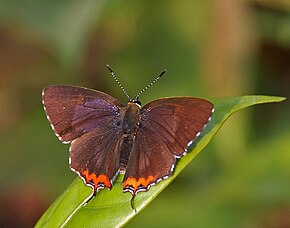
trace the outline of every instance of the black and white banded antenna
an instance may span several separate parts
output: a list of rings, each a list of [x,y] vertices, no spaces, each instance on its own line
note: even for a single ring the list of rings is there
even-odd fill
[[[166,69],[162,71],[158,77],[157,77],[144,88],[135,96],[134,100],[138,101],[140,95],[146,91],[148,89],[154,84],[165,74],[167,70]]]
[[[114,79],[117,83],[118,85],[129,100],[131,100],[131,99],[127,92],[117,78],[114,72],[111,67],[107,64],[106,66],[108,69],[110,73]]]

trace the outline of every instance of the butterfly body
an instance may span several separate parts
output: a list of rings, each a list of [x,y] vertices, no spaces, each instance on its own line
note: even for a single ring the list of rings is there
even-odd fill
[[[134,138],[137,132],[137,128],[140,120],[140,114],[141,106],[135,102],[128,102],[124,115],[121,127],[122,127],[122,136],[120,154],[120,166],[119,170],[121,174],[125,174],[127,165],[129,160],[130,152],[131,154]]]
[[[111,189],[118,174],[124,174],[123,187],[123,192],[129,192],[134,196],[139,192],[148,190],[150,186],[170,176],[173,172],[177,159],[185,155],[189,146],[200,136],[201,132],[210,120],[214,108],[212,103],[204,99],[189,97],[173,97],[158,99],[149,103],[142,108],[138,99],[130,101],[125,105],[108,94],[95,90],[68,85],[47,86],[43,91],[43,104],[48,119],[57,137],[64,143],[70,143],[70,157],[69,161],[71,170],[78,174],[85,184],[93,188],[95,192],[106,187]]]

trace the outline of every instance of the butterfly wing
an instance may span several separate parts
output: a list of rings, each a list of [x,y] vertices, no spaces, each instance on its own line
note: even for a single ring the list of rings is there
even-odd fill
[[[60,140],[64,143],[68,143],[93,129],[98,128],[103,125],[107,125],[109,129],[114,125],[114,121],[117,122],[117,118],[120,114],[124,106],[121,102],[107,94],[102,92],[76,86],[60,85],[53,86],[49,86],[43,89],[43,95],[42,99],[45,111],[52,128]]]
[[[129,191],[134,195],[141,191],[147,191],[150,186],[166,178],[172,174],[176,162],[176,158],[180,158],[186,154],[188,148],[200,134],[202,130],[210,120],[213,110],[213,104],[206,100],[188,97],[175,97],[159,99],[151,102],[142,108],[140,122],[136,135],[130,159],[127,168],[123,183],[123,192]]]
[[[118,169],[120,129],[120,125],[125,106],[120,102],[114,98],[104,93],[97,91],[80,87],[64,85],[48,86],[43,91],[43,104],[48,119],[54,132],[63,143],[71,143],[70,152],[70,167],[75,172],[84,180],[85,184],[90,186],[97,190],[106,186],[110,189]]]
[[[86,185],[92,187],[96,191],[105,187],[105,186],[111,190],[113,183],[118,175],[120,151],[119,147],[120,143],[120,134],[113,129],[107,130],[109,129],[104,130],[103,128],[98,129],[98,128],[83,135],[79,138],[73,141],[72,141],[70,149],[70,168],[80,176],[83,180]]]

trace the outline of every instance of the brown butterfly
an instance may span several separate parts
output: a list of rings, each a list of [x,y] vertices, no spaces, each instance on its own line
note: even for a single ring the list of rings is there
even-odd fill
[[[138,97],[163,76],[164,71],[146,87],[138,93],[135,98],[131,99],[126,91],[120,83],[111,68],[107,65],[109,71],[130,101],[125,105],[113,97],[105,93],[91,89],[68,85],[55,85],[44,88],[42,94],[42,100],[47,117],[56,136],[64,143],[70,143],[70,155],[69,162],[71,170],[78,174],[85,184],[93,188],[94,194],[105,187],[111,189],[118,175],[124,173],[123,186],[123,192],[130,192],[133,196],[142,191],[147,191],[149,187],[168,177],[173,173],[176,161],[187,153],[187,149],[198,137],[211,118],[214,108],[212,103],[203,99],[191,97],[173,97],[157,99],[142,107]]]

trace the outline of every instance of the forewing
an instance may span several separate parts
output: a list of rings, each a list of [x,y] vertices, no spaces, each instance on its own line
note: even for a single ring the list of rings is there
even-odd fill
[[[124,191],[130,191],[133,195],[141,191],[146,191],[150,186],[171,175],[174,169],[176,159],[186,154],[188,148],[196,139],[200,135],[202,130],[210,120],[213,110],[214,112],[213,104],[206,100],[197,98],[185,97],[174,97],[170,98],[159,99],[149,103],[141,111],[141,115],[140,122],[133,146],[133,148],[123,183],[123,187]]]
[[[51,126],[55,133],[62,142],[68,143],[88,132],[101,126],[105,126],[109,129],[114,127],[114,125],[119,125],[119,119],[124,105],[116,99],[102,92],[80,87],[65,85],[57,85],[55,86],[49,86],[43,89],[42,98],[43,103],[46,114]]]

